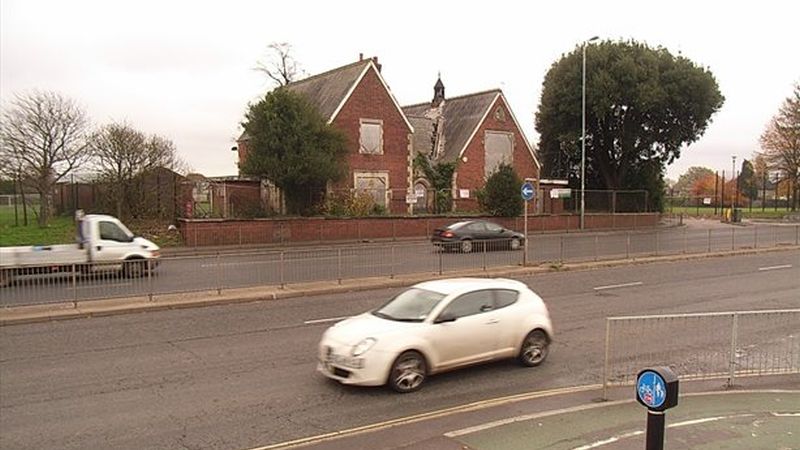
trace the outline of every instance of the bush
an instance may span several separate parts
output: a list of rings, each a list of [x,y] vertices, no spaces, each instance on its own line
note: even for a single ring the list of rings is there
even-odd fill
[[[505,164],[501,164],[493,174],[488,179],[483,189],[477,192],[478,203],[483,211],[491,216],[506,217],[515,217],[522,214],[524,204],[520,194],[522,182],[510,165]]]
[[[334,216],[346,216],[357,217],[373,215],[386,215],[386,209],[383,205],[376,204],[371,194],[361,191],[344,191],[328,196],[323,209],[323,214]]]

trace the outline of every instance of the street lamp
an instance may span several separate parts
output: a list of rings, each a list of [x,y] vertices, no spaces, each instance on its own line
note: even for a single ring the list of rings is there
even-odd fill
[[[733,214],[736,207],[736,197],[738,186],[738,179],[736,179],[736,173],[735,169],[736,165],[736,157],[734,154],[732,157],[732,173],[731,171],[732,180],[736,180],[732,184],[732,201],[731,214]]]
[[[582,47],[582,126],[581,149],[581,194],[580,217],[580,227],[582,231],[585,227],[585,119],[586,89],[586,47],[588,43],[599,39],[598,35],[591,38],[583,42]]]

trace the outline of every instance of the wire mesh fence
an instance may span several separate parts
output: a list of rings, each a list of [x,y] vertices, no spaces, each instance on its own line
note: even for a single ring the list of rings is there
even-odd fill
[[[207,291],[220,293],[226,290],[264,286],[279,287],[311,282],[333,282],[374,277],[394,278],[400,275],[445,275],[468,271],[487,271],[493,268],[518,266],[524,264],[556,264],[640,258],[656,256],[718,252],[800,245],[800,225],[757,225],[749,227],[691,229],[684,227],[616,232],[553,234],[528,234],[527,255],[524,250],[510,250],[506,240],[472,244],[467,252],[461,247],[438,247],[421,240],[387,241],[368,244],[239,250],[194,256],[162,257],[157,266],[142,271],[141,261],[112,264],[79,264],[63,267],[0,267],[0,306],[80,301],[122,297],[145,297],[156,302],[161,295]]]
[[[670,366],[681,379],[705,379],[724,378],[732,386],[738,376],[800,373],[800,309],[783,310],[662,315],[630,317],[615,317],[607,318],[603,380],[604,399],[608,386],[633,384],[638,371],[645,367]]]

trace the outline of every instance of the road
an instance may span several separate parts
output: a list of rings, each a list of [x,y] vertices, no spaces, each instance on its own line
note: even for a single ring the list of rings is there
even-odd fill
[[[265,250],[251,249],[237,249],[219,254],[163,258],[154,276],[135,279],[123,278],[113,273],[91,277],[36,277],[0,290],[0,306],[8,306],[66,301],[167,294],[180,292],[209,291],[268,285],[293,284],[314,281],[376,277],[413,273],[447,274],[466,269],[478,269],[522,264],[524,251],[478,251],[468,254],[441,252],[426,241],[408,241],[364,244],[333,245]],[[690,221],[688,226],[634,231],[590,233],[546,234],[530,235],[528,263],[571,262],[631,258],[666,254],[699,253],[790,245],[797,245],[800,238],[800,224],[761,224],[746,226],[725,225],[715,221]]]
[[[353,315],[378,305],[397,290],[389,289],[211,307],[1,327],[0,332],[0,447],[21,449],[116,448],[126,449],[157,448],[250,448],[515,393],[600,382],[606,316],[620,315],[792,308],[800,308],[800,250],[569,272],[555,272],[522,278],[547,301],[557,333],[549,360],[539,368],[526,369],[508,361],[436,376],[418,393],[400,396],[382,388],[349,388],[327,380],[315,373],[316,344],[323,331],[336,318]],[[628,285],[615,289],[594,289],[613,285]]]

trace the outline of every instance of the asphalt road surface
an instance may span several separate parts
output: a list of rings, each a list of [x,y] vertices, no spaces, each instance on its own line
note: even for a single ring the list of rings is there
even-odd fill
[[[557,334],[550,357],[541,367],[531,369],[503,362],[435,376],[417,393],[402,396],[383,388],[346,388],[315,373],[317,343],[324,329],[337,319],[375,307],[397,290],[390,289],[210,307],[0,327],[0,447],[20,449],[117,448],[246,449],[495,397],[537,390],[600,383],[606,316],[790,308],[800,308],[800,251],[790,250],[760,254],[618,267],[575,272],[555,272],[522,279],[547,301]],[[596,290],[613,284],[625,287]]]
[[[248,249],[234,249],[220,254],[164,258],[153,275],[135,279],[121,277],[116,272],[90,276],[66,276],[30,277],[0,290],[0,306],[5,306],[177,293],[181,292],[210,291],[268,285],[294,284],[313,281],[378,277],[414,273],[447,274],[466,269],[479,269],[523,264],[524,252],[507,250],[487,251],[480,249],[468,254],[440,251],[426,241],[408,241],[350,245],[301,247],[268,250]],[[528,257],[529,263],[592,261],[687,253],[703,253],[798,244],[800,225],[792,224],[734,226],[721,224],[717,221],[690,221],[688,226],[617,232],[530,235]]]

